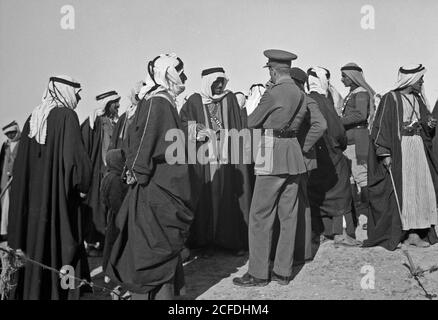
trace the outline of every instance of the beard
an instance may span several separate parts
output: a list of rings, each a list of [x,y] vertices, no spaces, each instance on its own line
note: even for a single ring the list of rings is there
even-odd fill
[[[182,84],[178,85],[172,84],[170,89],[173,95],[176,97],[178,96],[185,91],[185,85]]]

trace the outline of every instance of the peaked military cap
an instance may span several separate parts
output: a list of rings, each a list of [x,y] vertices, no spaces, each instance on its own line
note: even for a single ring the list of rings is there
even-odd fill
[[[296,60],[297,56],[294,54],[287,51],[275,49],[272,49],[264,51],[264,55],[268,58],[268,62],[267,63],[264,67],[288,67],[290,68],[292,60]]]

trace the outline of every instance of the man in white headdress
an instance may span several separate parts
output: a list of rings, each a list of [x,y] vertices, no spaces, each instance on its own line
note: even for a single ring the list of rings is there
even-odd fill
[[[89,269],[83,241],[82,218],[79,208],[81,200],[80,194],[88,192],[91,173],[91,164],[82,141],[78,116],[74,110],[79,100],[80,83],[67,76],[50,77],[49,83],[41,104],[34,109],[24,126],[12,173],[11,194],[8,230],[8,245],[14,249],[21,249],[29,258],[58,270],[65,266],[71,266],[75,277],[89,279]],[[34,264],[27,264],[16,275],[16,288],[11,298],[22,300],[52,300],[79,299],[79,283],[72,282],[75,287],[64,291],[58,274]]]
[[[360,201],[355,202],[356,217],[362,214],[366,215],[368,208],[368,199],[367,164],[369,140],[369,128],[374,117],[375,110],[374,98],[375,92],[366,81],[361,67],[354,63],[349,63],[341,68],[342,76],[342,81],[346,87],[350,87],[350,91],[345,99],[342,113],[341,120],[346,130],[348,141],[348,146],[344,153],[350,159],[352,172],[351,181],[355,196],[357,194],[356,189],[360,194]]]
[[[106,155],[109,148],[113,132],[118,116],[119,102],[121,98],[116,91],[112,90],[101,94],[95,98],[99,106],[92,113],[84,122],[81,126],[82,137],[89,156],[92,162],[93,171],[92,176],[91,186],[82,206],[82,209],[85,215],[89,220],[86,224],[88,228],[86,235],[87,251],[90,256],[95,256],[100,255],[102,251],[106,225],[106,213],[102,205],[102,201],[100,194],[101,181],[106,171]]]
[[[350,186],[350,170],[347,157],[343,153],[347,146],[347,136],[343,125],[335,110],[332,100],[328,97],[329,89],[329,73],[327,69],[319,67],[314,67],[307,70],[309,96],[315,100],[327,123],[327,129],[316,144],[317,169],[310,172],[307,190],[312,211],[312,228],[315,233],[323,235],[322,239],[334,239],[334,243],[354,246],[361,244],[355,240],[355,228],[352,213],[352,194]],[[346,219],[346,235],[343,231],[343,219]]]
[[[239,92],[234,93],[235,96],[237,100],[240,110],[242,120],[244,127],[247,127],[247,111],[245,106],[247,98],[247,97],[244,93],[239,91]]]
[[[194,155],[195,160],[193,168],[199,187],[199,201],[188,244],[192,249],[202,249],[205,256],[211,255],[215,246],[231,250],[238,255],[242,255],[247,248],[248,239],[246,222],[248,217],[252,192],[250,159],[246,164],[242,156],[238,158],[238,163],[232,163],[231,159],[236,159],[235,149],[242,151],[240,145],[236,146],[236,141],[231,140],[228,154],[221,154],[222,146],[229,141],[227,137],[221,136],[221,131],[234,129],[239,132],[246,127],[238,102],[234,94],[226,88],[228,80],[222,67],[206,69],[202,71],[201,91],[190,96],[182,108],[180,114],[183,124],[187,129],[189,139],[196,144],[197,151],[206,146],[210,147],[207,156],[200,160]]]
[[[265,91],[266,90],[264,85],[262,84],[253,84],[250,88],[246,104],[247,115],[249,116],[255,109],[259,103]]]
[[[3,247],[7,245],[7,232],[8,218],[10,195],[10,191],[9,189],[11,181],[13,165],[17,153],[19,141],[21,134],[20,129],[15,120],[2,128],[3,133],[6,135],[7,139],[2,145],[0,155],[0,247]],[[6,272],[8,262],[6,254],[0,251],[0,266],[2,273]]]
[[[12,174],[14,160],[16,156],[21,135],[20,129],[17,123],[14,121],[2,128],[3,133],[6,135],[7,139],[3,144],[1,148],[0,157],[0,189],[1,195],[0,204],[0,243],[6,241],[7,233],[7,227],[10,195],[9,190]]]
[[[432,150],[432,140],[435,134],[436,120],[431,116],[424,93],[423,78],[426,71],[425,66],[419,65],[400,67],[398,81],[394,89],[383,96],[375,118],[371,136],[369,163],[369,182],[370,212],[368,220],[368,239],[364,244],[368,246],[382,246],[389,250],[394,250],[403,240],[405,244],[420,247],[426,247],[438,241],[435,229],[438,221],[437,204],[438,161]]]
[[[132,124],[137,130],[128,130],[128,138],[131,143],[127,151],[127,173],[126,180],[130,187],[115,221],[117,233],[115,237],[108,263],[105,273],[114,281],[131,292],[132,299],[172,299],[174,295],[184,284],[182,261],[180,254],[183,249],[193,217],[191,206],[191,186],[188,165],[184,163],[169,164],[166,160],[166,152],[173,142],[166,138],[169,131],[181,135],[180,139],[185,140],[177,109],[176,99],[185,89],[184,62],[174,54],[163,54],[149,62],[146,83],[140,91],[136,115]]]
[[[147,84],[143,81],[138,81],[135,85],[131,90],[129,97],[131,104],[127,109],[120,117],[117,122],[112,133],[111,142],[108,150],[124,148],[126,150],[128,147],[128,145],[124,145],[125,141],[127,143],[126,139],[130,125],[133,121],[139,100],[139,94],[142,87]]]

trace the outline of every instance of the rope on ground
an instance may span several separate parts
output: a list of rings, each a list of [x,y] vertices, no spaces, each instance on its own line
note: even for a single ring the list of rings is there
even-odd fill
[[[436,271],[438,271],[438,265],[435,265],[428,269],[423,269],[419,266],[415,266],[414,262],[412,258],[407,250],[402,250],[408,259],[409,265],[404,264],[408,267],[408,268],[412,277],[415,279],[424,292],[426,297],[430,300],[437,297],[437,294],[430,293],[426,290],[421,281],[420,278],[424,277],[425,273],[432,273]]]
[[[75,287],[77,289],[87,284],[92,289],[96,288],[109,293],[116,296],[121,300],[125,300],[127,297],[122,296],[120,292],[107,288],[103,286],[97,285],[94,282],[83,279],[67,274],[65,270],[58,270],[54,268],[41,263],[32,259],[28,257],[20,250],[15,250],[9,247],[0,247],[0,251],[1,251],[7,255],[8,265],[2,267],[2,276],[0,279],[0,295],[3,299],[7,298],[14,286],[11,284],[12,280],[12,275],[25,265],[25,261],[50,271],[56,274],[61,278],[65,279],[66,278],[79,282],[79,286]]]

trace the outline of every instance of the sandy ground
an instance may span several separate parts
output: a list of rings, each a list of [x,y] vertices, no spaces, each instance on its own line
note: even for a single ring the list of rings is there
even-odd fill
[[[415,279],[411,278],[408,268],[404,264],[409,263],[401,248],[391,252],[379,247],[374,248],[336,247],[331,240],[324,243],[318,248],[314,260],[298,268],[293,272],[297,275],[289,285],[283,286],[272,281],[268,286],[253,288],[241,288],[232,284],[232,279],[237,276],[241,276],[246,272],[248,257],[236,257],[224,252],[217,252],[212,258],[198,258],[185,265],[186,286],[185,293],[180,299],[187,300],[233,300],[237,299],[250,300],[254,299],[271,300],[285,300],[332,299],[336,300],[357,299],[374,300],[427,299],[424,292]],[[426,269],[438,264],[438,244],[425,249],[420,249],[413,247],[406,247],[417,266]],[[438,272],[425,274],[421,280],[426,290],[430,293],[438,294]],[[96,289],[94,294],[87,295],[84,299],[96,300],[110,299],[109,294]],[[366,233],[360,226],[357,230],[357,238],[361,240],[365,239]],[[103,285],[103,277],[101,273],[94,278],[95,283]],[[97,267],[100,262],[97,258],[90,260],[92,267]],[[368,280],[372,275],[374,269],[374,286]]]

